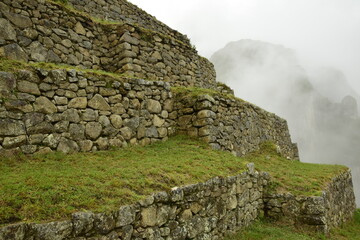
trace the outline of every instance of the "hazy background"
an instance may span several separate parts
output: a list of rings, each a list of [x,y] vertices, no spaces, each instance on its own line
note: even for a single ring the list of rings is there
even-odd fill
[[[341,163],[352,167],[356,190],[358,206],[360,205],[360,123],[357,112],[353,109],[353,100],[359,101],[358,94],[360,90],[360,0],[222,0],[186,0],[182,1],[156,0],[129,0],[171,27],[187,35],[196,46],[200,54],[209,58],[217,51],[218,56],[212,57],[218,72],[218,79],[230,85],[238,96],[254,103],[287,119],[289,124],[293,140],[299,143],[301,161],[316,162]],[[343,99],[350,94],[354,99]]]

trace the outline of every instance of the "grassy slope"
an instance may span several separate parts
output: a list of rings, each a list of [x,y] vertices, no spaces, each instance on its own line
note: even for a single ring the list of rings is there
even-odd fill
[[[274,189],[278,192],[290,192],[296,195],[305,195],[307,196],[320,195],[322,191],[336,174],[337,175],[349,169],[345,166],[337,165],[313,164],[286,160],[278,155],[276,152],[276,148],[270,143],[266,143],[262,145],[261,150],[250,154],[245,157],[248,161],[254,162],[256,167],[262,171],[268,172],[272,176]]]
[[[293,226],[289,226],[284,223],[275,222],[271,222],[264,220],[260,220],[258,221],[247,229],[236,234],[228,236],[225,240],[256,240],[260,239],[265,240],[315,240],[319,239],[340,240],[360,240],[360,209],[358,209],[356,213],[353,221],[346,224],[340,228],[332,230],[329,238],[323,235],[319,235],[312,232],[309,232],[303,229],[298,229]]]
[[[260,151],[241,158],[234,157],[230,153],[212,150],[204,143],[182,136],[178,136],[170,139],[169,141],[143,147],[136,146],[121,150],[91,153],[79,153],[71,155],[64,155],[60,153],[52,153],[47,155],[31,156],[19,156],[15,158],[0,160],[0,223],[5,223],[19,221],[36,221],[66,218],[71,212],[88,210],[99,212],[114,209],[123,204],[131,203],[153,192],[165,190],[175,186],[205,181],[216,176],[230,176],[242,172],[246,162],[254,161],[259,169],[263,167],[275,176],[281,172],[299,172],[309,171],[303,177],[301,187],[297,184],[298,178],[285,178],[273,179],[277,181],[286,181],[280,184],[283,189],[297,193],[306,195],[313,192],[317,192],[336,174],[345,168],[337,166],[331,166],[308,164],[296,162],[292,163],[278,155],[271,145],[267,145]],[[312,176],[310,184],[308,181],[310,174]],[[280,165],[281,161],[285,164],[284,168]],[[312,181],[319,183],[314,185]],[[272,162],[267,164],[261,162]]]
[[[144,147],[131,147],[123,150],[91,153],[82,153],[67,155],[56,153],[40,156],[20,156],[17,160],[13,158],[0,161],[0,219],[0,223],[19,220],[29,220],[33,221],[63,218],[75,211],[83,210],[102,211],[113,209],[121,205],[133,202],[156,191],[167,190],[172,187],[187,184],[205,181],[213,177],[235,175],[244,169],[243,160],[228,153],[210,150],[206,144],[185,137],[177,136],[168,141]]]

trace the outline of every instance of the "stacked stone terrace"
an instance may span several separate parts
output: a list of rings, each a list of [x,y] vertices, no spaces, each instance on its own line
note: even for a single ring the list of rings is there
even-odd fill
[[[33,69],[1,74],[2,95],[0,127],[0,146],[5,149],[19,149],[26,153],[55,150],[66,152],[104,150],[110,147],[121,147],[131,144],[147,144],[161,140],[165,140],[178,129],[190,135],[201,137],[215,148],[231,151],[238,156],[255,149],[264,141],[273,140],[279,145],[284,155],[297,159],[297,150],[291,142],[285,121],[256,107],[240,107],[250,104],[237,100],[235,105],[227,100],[216,100],[197,99],[203,106],[193,103],[189,105],[186,99],[172,93],[169,86],[200,87],[228,93],[232,91],[222,85],[216,83],[214,66],[206,59],[199,56],[186,37],[171,29],[128,2],[124,1],[111,2],[99,1],[91,3],[86,1],[70,1],[74,8],[88,13],[88,15],[52,1],[38,0],[4,0],[1,4],[0,56],[25,62],[45,62],[75,66],[79,68],[100,70],[122,74],[123,77],[110,77],[106,75],[86,74],[78,70],[57,70]],[[229,117],[223,118],[222,109],[229,107]],[[90,16],[103,17],[103,22],[93,20]],[[107,18],[118,22],[104,23]],[[155,82],[140,79],[161,80]],[[196,122],[197,116],[203,120]],[[207,109],[207,114],[201,114]],[[215,126],[211,126],[215,119]]]
[[[201,138],[214,148],[228,151],[240,156],[258,148],[263,141],[272,141],[276,143],[281,154],[292,159],[298,159],[297,147],[291,141],[286,121],[251,104],[231,96],[229,88],[217,83],[213,65],[206,59],[199,56],[186,37],[166,26],[133,5],[123,0],[68,0],[73,9],[49,0],[1,0],[0,5],[0,57],[29,63],[44,62],[71,65],[67,67],[56,66],[51,68],[37,66],[0,73],[0,151],[19,150],[28,154],[55,151],[69,152],[105,150],[111,147],[121,148],[130,144],[146,145],[158,141],[162,141],[177,132]],[[355,207],[350,174],[339,176],[321,198],[295,199],[278,195],[265,197],[263,189],[267,184],[268,174],[255,172],[252,165],[247,173],[234,178],[209,180],[209,182],[175,189],[170,193],[161,193],[133,206],[125,206],[114,212],[97,214],[87,213],[74,214],[72,220],[41,224],[19,224],[0,229],[0,239],[78,239],[218,239],[226,233],[248,225],[264,208],[271,216],[289,216],[294,222],[309,224],[324,232],[350,218]],[[188,94],[191,90],[183,87],[198,87],[208,90]],[[117,73],[117,75],[96,72],[89,69]],[[340,202],[336,201],[342,193],[345,197]],[[110,24],[103,20],[111,20],[119,22]],[[103,22],[95,20],[90,16],[101,18]],[[331,219],[336,219],[335,224],[331,225]],[[296,211],[287,212],[294,207]],[[327,208],[321,208],[324,202]]]

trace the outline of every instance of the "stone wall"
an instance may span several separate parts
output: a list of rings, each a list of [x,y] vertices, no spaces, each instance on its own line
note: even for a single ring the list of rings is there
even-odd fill
[[[69,0],[69,3],[76,9],[80,11],[85,12],[96,18],[112,21],[121,21],[142,26],[143,27],[152,30],[179,40],[187,44],[191,44],[190,43],[189,39],[184,35],[175,30],[172,29],[141,9],[136,6],[125,0]]]
[[[113,147],[121,147],[131,144],[139,144],[144,145],[161,140],[166,140],[168,136],[176,132],[198,137],[209,143],[216,149],[223,149],[241,155],[257,149],[262,141],[275,141],[284,155],[294,158],[296,151],[291,141],[285,121],[250,104],[230,97],[226,98],[218,96],[202,95],[196,98],[180,94],[175,99],[171,91],[169,83],[161,81],[149,81],[74,70],[58,69],[54,70],[34,69],[20,70],[13,73],[7,72],[0,72],[0,149],[18,149],[27,154],[53,150],[67,152],[104,150]]]
[[[295,196],[291,194],[271,194],[265,195],[264,201],[265,203],[265,215],[271,218],[279,219],[284,217],[291,222],[298,225],[306,226],[306,228],[316,230],[327,234],[331,228],[337,227],[349,220],[351,220],[356,209],[355,198],[354,194],[351,173],[349,170],[337,176],[330,182],[328,187],[323,191],[322,195],[317,197],[313,196],[308,197],[302,196]]]
[[[20,70],[14,73],[0,72],[0,149],[20,149],[25,153],[43,152],[53,150],[66,152],[105,150],[111,147],[121,147],[131,144],[139,144],[144,145],[161,140],[166,140],[169,134],[175,131],[175,120],[172,103],[172,96],[169,83],[140,80],[136,79],[114,78],[104,75],[99,75],[71,70],[39,70]]]
[[[207,182],[175,188],[168,192],[160,192],[132,205],[124,206],[113,212],[96,214],[89,212],[76,213],[72,215],[72,219],[56,222],[37,224],[22,223],[0,228],[0,240],[60,240],[64,239],[73,240],[82,240],[151,239],[158,240],[165,239],[170,240],[193,239],[221,239],[224,235],[247,226],[258,217],[263,206],[262,196],[264,187],[269,177],[266,173],[259,173],[254,171],[253,166],[249,166],[249,171],[234,177],[212,179]]]
[[[286,121],[274,114],[265,111],[254,105],[231,96],[223,96],[219,93],[209,94],[204,94],[188,93],[182,90],[177,94],[176,107],[178,110],[178,130],[189,135],[197,137],[206,141],[215,149],[219,149],[232,152],[234,155],[241,156],[252,151],[257,150],[262,142],[271,141],[275,143],[279,147],[279,151],[282,155],[291,159],[298,159],[298,152],[296,144],[292,143]]]
[[[61,63],[84,68],[98,69],[153,80],[162,80],[170,82],[177,86],[194,86],[212,88],[216,88],[214,67],[207,59],[200,57],[190,44],[161,33],[126,23],[122,24],[106,24],[97,22],[82,14],[46,0],[5,0],[0,3],[0,23],[2,27],[0,31],[0,55],[12,59],[24,61]]]

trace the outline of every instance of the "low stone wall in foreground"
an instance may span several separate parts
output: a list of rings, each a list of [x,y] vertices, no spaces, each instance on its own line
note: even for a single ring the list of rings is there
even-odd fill
[[[160,240],[165,239],[170,240],[193,239],[221,239],[224,235],[241,229],[251,224],[259,215],[263,208],[263,191],[269,179],[269,174],[255,172],[251,164],[248,171],[234,177],[221,178],[217,177],[206,182],[175,188],[168,192],[160,192],[132,205],[122,206],[116,211],[109,213],[93,213],[89,212],[75,213],[70,220],[39,224],[29,224],[23,223],[0,228],[0,240],[114,240],[147,239]]]
[[[345,222],[351,220],[356,209],[355,198],[353,188],[352,178],[350,170],[337,176],[336,176],[323,192],[322,195],[317,197],[313,196],[308,197],[302,196],[295,196],[291,194],[277,194],[265,195],[264,199],[265,205],[265,215],[268,217],[278,219],[286,217],[285,218],[297,225],[306,226],[311,229],[325,233],[328,233],[331,228],[338,227]]]

